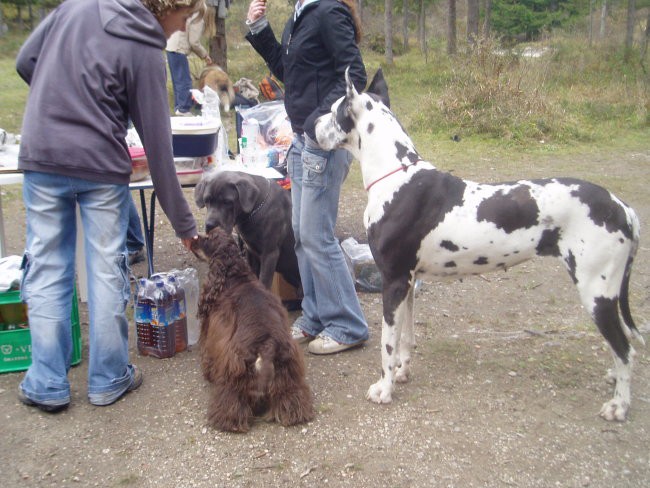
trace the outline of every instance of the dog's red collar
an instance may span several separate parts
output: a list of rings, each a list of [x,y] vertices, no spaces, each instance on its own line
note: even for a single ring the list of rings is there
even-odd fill
[[[413,166],[417,164],[417,163],[422,160],[419,159],[409,164],[403,165],[396,169],[382,176],[368,185],[365,189],[367,192],[374,185],[380,181],[392,175],[401,171],[406,171],[406,170],[409,166]]]

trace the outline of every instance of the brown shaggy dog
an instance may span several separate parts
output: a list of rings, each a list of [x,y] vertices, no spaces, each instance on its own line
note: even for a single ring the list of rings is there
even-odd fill
[[[291,336],[287,314],[279,299],[262,285],[247,264],[233,238],[217,226],[206,236],[200,236],[192,245],[192,250],[197,257],[209,263],[209,272],[201,292],[199,303],[201,367],[205,378],[214,385],[208,412],[209,423],[216,428],[226,431],[247,432],[250,427],[249,422],[256,416],[288,426],[310,421],[315,417],[311,392],[305,380],[305,366],[302,352]]]
[[[198,87],[201,91],[207,85],[218,94],[222,106],[224,111],[228,112],[233,104],[235,99],[235,93],[233,85],[227,73],[217,65],[209,65],[204,68],[199,75]]]

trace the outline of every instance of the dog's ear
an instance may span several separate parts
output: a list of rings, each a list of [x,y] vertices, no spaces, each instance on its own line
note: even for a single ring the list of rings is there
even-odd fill
[[[380,67],[375,74],[373,78],[366,91],[366,93],[371,95],[382,103],[388,108],[390,108],[390,103],[387,83],[383,75],[383,71]]]
[[[346,89],[346,97],[350,99],[355,98],[358,94],[358,93],[350,77],[349,73],[350,67],[348,66],[345,71]]]
[[[195,202],[198,208],[202,208],[205,207],[204,194],[205,189],[206,185],[206,178],[204,177],[199,180],[199,181],[195,187],[194,195],[195,197]]]
[[[244,213],[248,214],[252,211],[259,196],[260,191],[258,187],[246,178],[242,178],[234,184],[239,196],[239,202]]]

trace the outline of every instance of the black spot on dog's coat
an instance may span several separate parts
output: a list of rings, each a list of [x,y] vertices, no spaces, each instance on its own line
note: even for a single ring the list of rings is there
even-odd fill
[[[529,187],[524,185],[517,185],[505,194],[503,190],[499,190],[494,194],[487,198],[478,206],[477,213],[477,220],[491,222],[508,234],[520,229],[525,229],[530,228],[538,224],[539,209],[536,200],[532,197]]]
[[[604,227],[608,232],[613,233],[620,231],[628,239],[634,238],[623,207],[613,200],[610,192],[599,186],[588,182],[566,178],[557,180],[566,185],[577,186],[577,189],[572,191],[571,195],[577,198],[589,208],[589,217],[596,225]]]
[[[448,240],[444,240],[440,243],[440,247],[441,247],[448,250],[454,252],[456,252],[460,249],[457,245],[452,242]]]
[[[542,233],[541,238],[536,248],[536,253],[540,256],[553,256],[557,257],[560,255],[560,251],[558,245],[560,237],[560,228],[556,228],[552,230],[545,229]]]
[[[618,298],[607,298],[603,296],[594,298],[594,308],[592,313],[593,319],[601,333],[605,338],[619,358],[626,364],[629,362],[629,357],[630,345],[621,326],[618,310]]]
[[[449,261],[444,264],[445,269],[446,268],[450,268],[455,267],[457,266],[455,262],[453,261]]]
[[[473,264],[478,265],[487,265],[488,263],[489,262],[487,257],[481,256],[480,255],[473,263]]]
[[[374,125],[373,123],[369,123],[367,128],[368,134],[371,134],[374,130]]]

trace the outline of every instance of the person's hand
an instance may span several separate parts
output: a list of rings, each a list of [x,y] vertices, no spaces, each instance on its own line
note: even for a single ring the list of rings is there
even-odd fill
[[[247,22],[252,23],[256,21],[260,18],[265,15],[266,9],[266,0],[252,0],[249,6],[247,17]]]
[[[198,235],[197,235],[190,238],[185,238],[181,239],[181,241],[186,250],[191,252],[191,246],[193,241],[198,240]]]
[[[206,57],[204,59],[206,65],[212,65],[213,63],[213,61],[210,55],[206,55]]]

